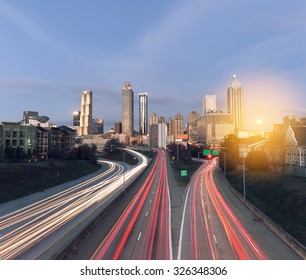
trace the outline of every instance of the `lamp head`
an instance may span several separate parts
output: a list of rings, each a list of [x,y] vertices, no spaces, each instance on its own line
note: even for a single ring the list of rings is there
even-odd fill
[[[30,119],[32,120],[36,120],[42,123],[46,123],[49,119],[49,117],[45,116],[29,116],[29,121]]]

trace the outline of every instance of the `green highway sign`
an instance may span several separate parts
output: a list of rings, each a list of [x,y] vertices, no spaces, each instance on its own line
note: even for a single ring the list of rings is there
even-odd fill
[[[186,177],[187,175],[187,170],[181,170],[181,175],[182,177]]]
[[[203,155],[206,156],[210,154],[211,154],[211,150],[203,150]]]
[[[212,150],[212,155],[214,156],[218,156],[219,155],[219,151],[217,150]]]

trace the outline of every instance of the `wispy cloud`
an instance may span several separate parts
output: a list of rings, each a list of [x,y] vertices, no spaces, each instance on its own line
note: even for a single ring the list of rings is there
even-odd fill
[[[63,44],[60,39],[51,34],[50,30],[45,29],[41,26],[43,26],[43,19],[35,17],[35,15],[33,12],[30,16],[19,8],[20,7],[15,6],[7,1],[0,1],[0,14],[8,20],[14,25],[37,42],[41,44],[45,47],[52,50],[61,55],[66,57],[73,58],[78,57],[73,54],[72,49]]]

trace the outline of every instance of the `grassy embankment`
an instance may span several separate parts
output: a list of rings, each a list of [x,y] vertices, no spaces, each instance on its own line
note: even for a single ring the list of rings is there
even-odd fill
[[[48,161],[26,163],[4,163],[0,164],[0,203],[2,203],[31,194],[32,193],[38,192],[53,186],[73,180],[89,174],[97,170],[101,167],[99,164],[94,165],[87,161],[82,160],[74,161],[62,161],[50,160]]]
[[[278,173],[258,171],[250,171],[246,170],[246,196],[248,200],[272,220],[300,242],[306,246],[306,178],[290,175],[285,175]],[[190,176],[198,167],[198,163],[183,162],[178,165],[176,164],[172,165],[176,180],[179,186],[183,188],[188,184]],[[235,170],[227,173],[227,177],[235,189],[236,189],[243,195],[243,187],[242,170]],[[179,171],[183,169],[187,169],[189,174],[188,178],[181,177]]]
[[[264,213],[277,224],[303,244],[306,245],[306,178],[290,175],[283,175],[278,173],[258,171],[246,171],[246,196],[249,201]],[[234,171],[228,172],[227,176],[232,185],[242,194],[243,192],[243,185],[242,170],[236,170]]]

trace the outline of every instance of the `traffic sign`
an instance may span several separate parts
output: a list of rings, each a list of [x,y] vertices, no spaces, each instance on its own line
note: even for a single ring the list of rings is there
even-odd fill
[[[182,177],[186,177],[187,175],[187,170],[181,170],[181,175]]]

